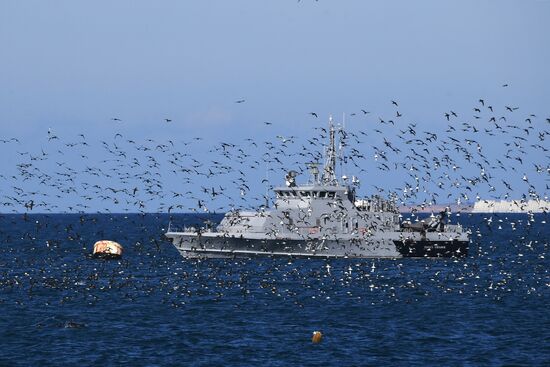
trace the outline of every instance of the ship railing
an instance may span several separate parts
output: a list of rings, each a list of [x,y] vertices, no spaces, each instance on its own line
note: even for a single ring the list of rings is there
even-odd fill
[[[462,225],[458,224],[449,224],[445,225],[445,230],[448,232],[457,233],[461,233],[463,232],[463,228]]]
[[[214,232],[214,228],[208,227],[185,226],[174,226],[173,224],[169,224],[167,231],[168,232],[176,233],[179,232],[190,232],[197,233],[200,231],[201,233],[205,233]]]
[[[387,212],[398,213],[397,207],[393,201],[387,200],[377,196],[369,198],[357,198],[354,202],[355,207],[360,211],[375,212]]]
[[[171,223],[170,223],[167,229],[167,232],[183,232],[187,230],[187,228],[183,226],[178,226]]]

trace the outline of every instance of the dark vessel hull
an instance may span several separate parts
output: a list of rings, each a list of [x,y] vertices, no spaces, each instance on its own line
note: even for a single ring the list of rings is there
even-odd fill
[[[468,254],[469,241],[451,240],[453,241],[437,241],[420,240],[416,241],[394,241],[396,248],[403,257],[466,257]]]

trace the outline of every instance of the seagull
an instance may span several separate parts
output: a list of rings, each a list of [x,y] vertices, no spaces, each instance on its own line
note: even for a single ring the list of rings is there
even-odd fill
[[[166,121],[168,124],[168,122],[172,122],[172,119],[165,118],[164,121]]]
[[[235,101],[235,103],[240,103],[238,104],[243,103],[245,102],[245,99],[243,99]]]
[[[312,112],[308,113],[316,118],[318,118],[318,115],[314,112]]]

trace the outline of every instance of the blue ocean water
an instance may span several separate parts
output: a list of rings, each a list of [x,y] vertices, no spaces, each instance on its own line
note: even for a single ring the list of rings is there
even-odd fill
[[[221,366],[253,365],[272,366],[307,365],[362,366],[456,366],[507,365],[550,366],[550,232],[547,215],[491,215],[462,215],[458,220],[473,231],[469,258],[464,259],[318,260],[275,258],[208,260],[184,260],[162,235],[171,219],[167,215],[4,215],[0,216],[0,365],[12,366],[87,365],[115,365],[150,366],[172,365]],[[121,261],[94,260],[89,258],[94,241],[110,238],[123,244],[125,251]],[[193,223],[206,218],[195,215],[173,215],[172,220],[180,225]],[[316,329],[323,332],[323,341],[312,345],[311,336]]]

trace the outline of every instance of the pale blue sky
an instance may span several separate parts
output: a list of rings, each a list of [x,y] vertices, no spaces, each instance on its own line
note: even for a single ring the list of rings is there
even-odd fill
[[[311,133],[311,127],[323,125],[328,115],[360,113],[347,123],[359,130],[375,122],[378,116],[393,116],[394,110],[389,100],[397,100],[406,123],[415,122],[427,128],[446,122],[443,114],[451,109],[470,119],[478,98],[484,98],[502,111],[505,105],[520,106],[521,121],[530,114],[536,114],[542,123],[550,114],[550,2],[532,0],[390,1],[140,1],[0,1],[0,133],[3,138],[19,137],[21,151],[46,149],[48,127],[67,142],[83,132],[89,139],[110,140],[117,131],[130,139],[182,140],[201,135],[209,145],[223,140],[266,139],[281,134],[304,136]],[[359,120],[361,108],[371,111],[372,120]],[[0,162],[0,170],[9,172],[14,160]],[[273,122],[272,130],[266,130],[263,120]],[[316,111],[320,118],[315,121],[309,114]],[[122,119],[122,123],[111,121],[112,116]],[[548,164],[542,155],[538,163]]]

